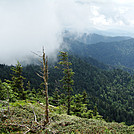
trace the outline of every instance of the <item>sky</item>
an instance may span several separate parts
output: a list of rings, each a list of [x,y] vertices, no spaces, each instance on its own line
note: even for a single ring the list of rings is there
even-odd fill
[[[134,37],[134,0],[0,0],[0,64],[15,64],[17,60],[26,59],[28,55],[32,55],[31,51],[37,53],[41,54],[42,48],[44,45],[46,53],[51,57],[55,55],[55,51],[59,50],[62,40],[64,30],[68,30],[72,32],[83,33],[91,33],[96,31],[100,31],[105,34],[106,32],[109,36],[114,35],[130,35]]]

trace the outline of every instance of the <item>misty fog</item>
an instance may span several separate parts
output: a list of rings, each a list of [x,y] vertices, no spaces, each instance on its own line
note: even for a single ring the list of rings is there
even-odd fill
[[[73,32],[82,33],[86,32],[90,33],[94,29],[96,29],[104,31],[114,29],[118,31],[123,30],[127,30],[133,34],[132,28],[134,23],[133,14],[134,8],[130,5],[134,4],[131,0],[126,1],[120,0],[110,0],[112,1],[102,0],[100,3],[100,0],[40,0],[21,0],[23,1],[15,0],[0,0],[0,64],[14,64],[17,60],[21,60],[26,58],[27,56],[32,55],[31,51],[38,53],[41,53],[42,47],[44,45],[46,52],[49,56],[55,56],[55,53],[59,48],[62,43],[62,34],[65,30],[69,30]]]

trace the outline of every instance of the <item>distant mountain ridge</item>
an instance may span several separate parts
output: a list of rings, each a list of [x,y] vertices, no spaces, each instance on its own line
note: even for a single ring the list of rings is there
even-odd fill
[[[107,36],[101,35],[94,33],[89,33],[91,34],[86,33],[82,34],[74,34],[67,32],[64,34],[64,38],[66,41],[66,39],[74,41],[73,40],[77,41],[76,40],[82,43],[90,45],[88,44],[95,44],[101,42],[113,42],[125,40],[131,39],[131,37],[127,36]]]
[[[79,38],[73,38],[65,37],[64,40],[68,46],[69,50],[70,51],[81,58],[86,58],[90,57],[95,59],[102,63],[116,66],[123,66],[134,69],[134,38],[121,36],[113,37],[103,36],[95,34],[92,34],[92,36],[90,35],[87,36],[83,35]],[[99,43],[89,44],[92,42],[97,42]],[[98,42],[99,41],[101,42]]]
[[[80,37],[79,41],[82,42],[86,44],[95,44],[101,42],[112,42],[126,40],[131,38],[132,37],[122,36],[117,36],[113,37],[100,35],[94,33],[92,34],[84,34]]]

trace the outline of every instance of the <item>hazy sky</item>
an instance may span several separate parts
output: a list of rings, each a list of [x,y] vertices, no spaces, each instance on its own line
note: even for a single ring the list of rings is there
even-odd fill
[[[127,35],[134,35],[134,0],[0,0],[0,63],[6,63],[10,64],[15,62],[26,55],[28,55],[32,51],[36,52],[41,51],[43,45],[45,47],[46,51],[49,56],[53,55],[54,51],[59,48],[62,41],[62,33],[65,29],[70,30],[77,33],[86,32],[92,32],[94,29],[104,31],[111,31],[119,34],[124,33]]]

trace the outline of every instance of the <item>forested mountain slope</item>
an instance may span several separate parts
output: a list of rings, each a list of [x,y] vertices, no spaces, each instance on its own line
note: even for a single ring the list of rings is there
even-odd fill
[[[103,62],[104,64],[125,66],[125,67],[134,68],[134,39],[124,40],[125,41],[108,42],[101,42],[94,44],[87,44],[80,42],[77,40],[70,40],[66,39],[65,42],[67,43],[69,50],[70,51],[74,54],[80,57],[91,57],[99,61],[99,62]]]
[[[129,37],[121,36],[117,36],[113,37],[107,36],[97,34],[93,33],[95,34],[83,34],[78,40],[78,41],[88,44],[95,44],[101,42],[112,42],[126,40],[131,38]]]
[[[73,56],[69,56],[69,61],[73,62],[72,63],[72,68],[75,73],[74,78],[74,85],[73,90],[74,90],[73,94],[82,93],[85,89],[88,95],[89,105],[89,109],[93,109],[93,108],[96,104],[98,111],[103,117],[109,121],[125,122],[128,124],[134,124],[134,79],[130,74],[119,69],[109,70],[102,70],[87,63],[79,58]],[[29,65],[25,67],[23,67],[23,75],[26,79],[25,82],[25,87],[28,80],[31,84],[31,88],[35,88],[36,91],[39,91],[36,89],[41,88],[42,85],[40,85],[42,81],[41,78],[38,77],[36,73],[40,70],[40,66],[34,65]],[[58,87],[61,93],[63,92],[62,88],[61,88],[59,83],[56,84],[56,81],[60,80],[62,77],[62,71],[58,70],[54,68],[54,64],[49,67],[49,95],[52,95],[56,87]],[[0,68],[0,74],[2,81],[4,81],[4,77],[10,79],[10,67],[9,67],[5,65],[1,65]]]

